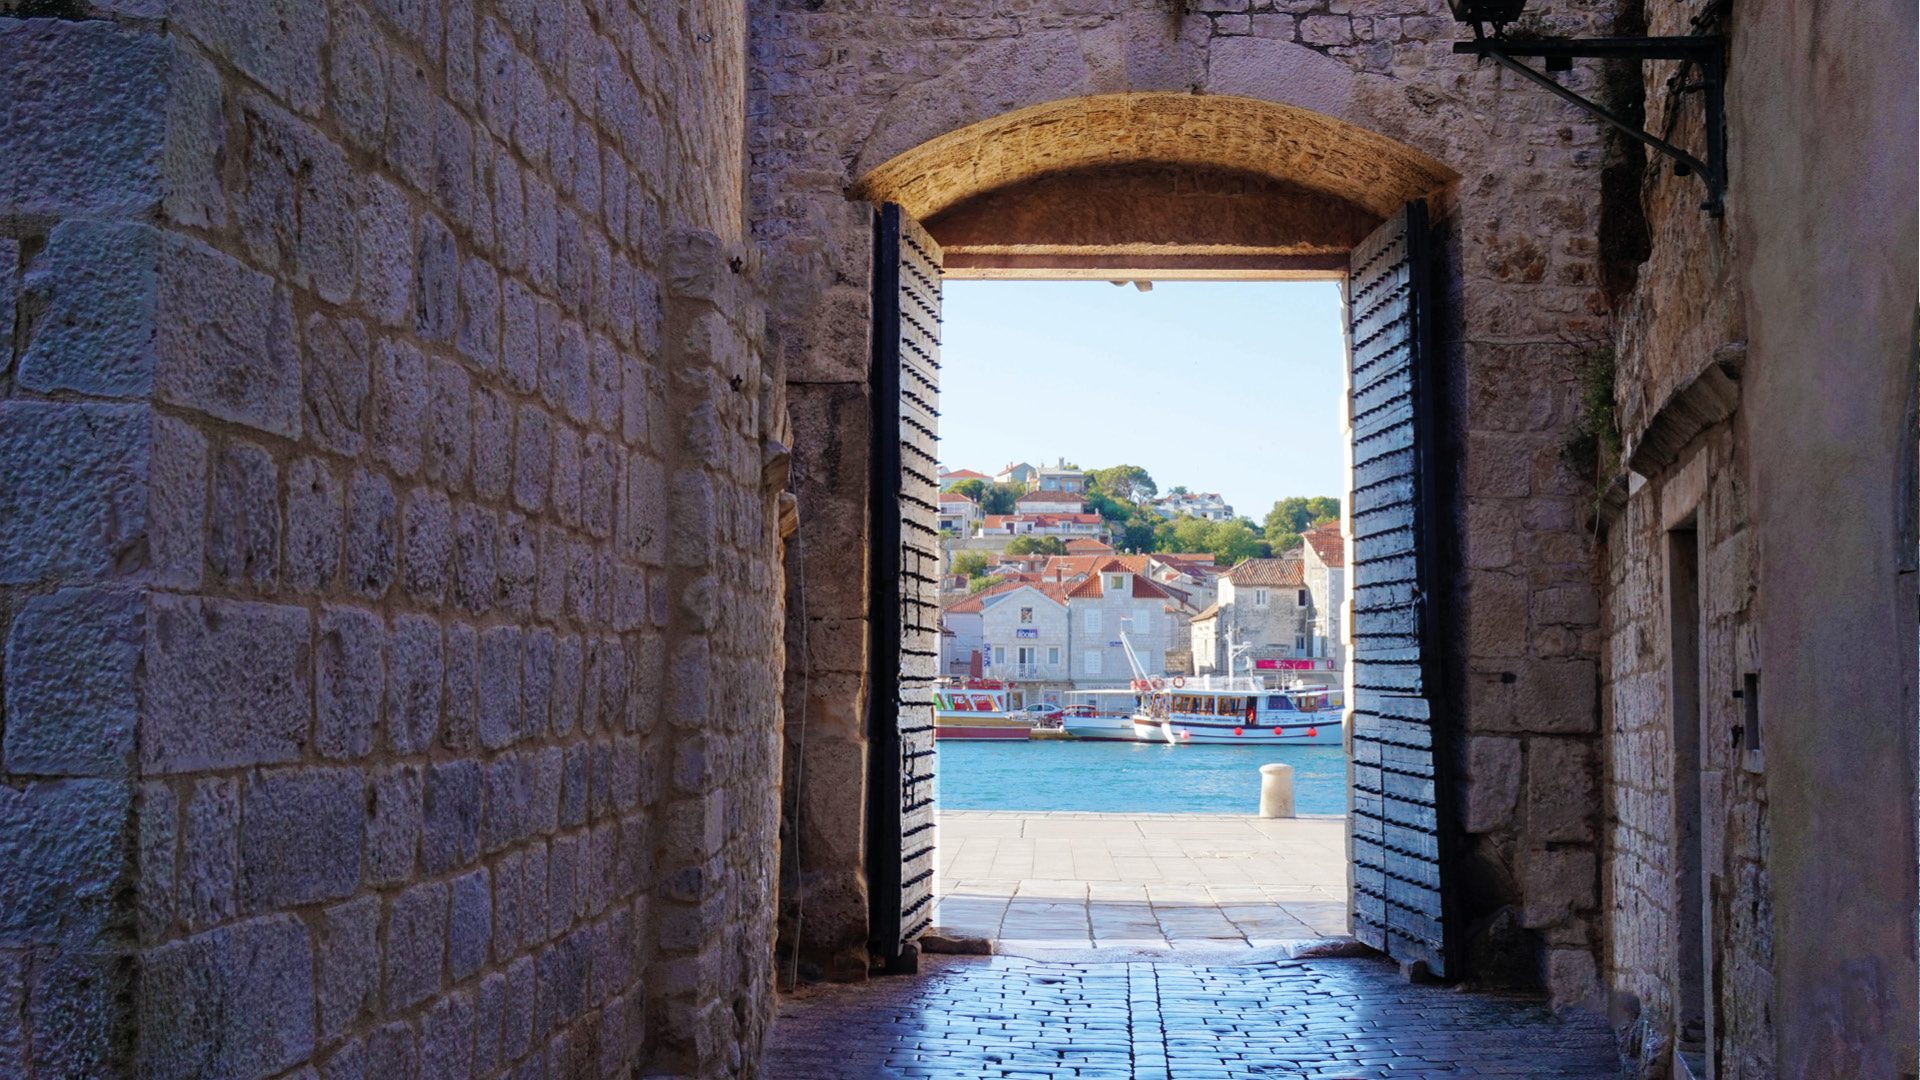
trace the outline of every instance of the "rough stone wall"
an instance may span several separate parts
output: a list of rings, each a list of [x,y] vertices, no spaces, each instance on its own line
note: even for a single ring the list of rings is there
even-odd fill
[[[763,370],[757,277],[743,250],[746,18],[743,6],[469,0],[148,1],[30,5],[57,18],[0,18],[0,616],[6,636],[0,803],[0,1074],[28,1076],[621,1076],[644,1064],[681,1074],[744,1075],[768,1015],[779,662],[775,498],[785,479],[781,386]]]
[[[1914,618],[1913,462],[1915,171],[1911,78],[1915,22],[1910,4],[1834,5],[1783,0],[1738,5],[1718,28],[1731,35],[1729,94],[1730,186],[1725,220],[1700,213],[1701,184],[1652,168],[1643,198],[1653,245],[1619,319],[1617,404],[1633,487],[1609,537],[1607,966],[1627,1051],[1657,1076],[1675,1039],[1680,920],[1667,616],[1667,532],[1694,510],[1702,562],[1702,852],[1706,875],[1708,1053],[1717,1075],[1836,1077],[1910,1073],[1915,1055]],[[1698,99],[1675,99],[1664,85],[1673,65],[1649,65],[1645,81],[1649,127],[1672,127],[1681,146],[1703,146]],[[1648,3],[1650,33],[1685,33],[1704,3]],[[1746,676],[1758,676],[1759,746],[1746,724]]]
[[[1276,102],[1316,113],[1260,138],[1196,117],[1186,137],[1075,119],[1020,132],[1034,156],[991,163],[1014,183],[1044,174],[1047,153],[1082,166],[1132,137],[1151,138],[1195,169],[1230,167],[1296,182],[1307,171],[1334,185],[1319,190],[1380,217],[1406,173],[1351,149],[1382,136],[1464,177],[1439,194],[1455,280],[1449,345],[1457,368],[1451,442],[1458,493],[1457,701],[1470,737],[1460,751],[1461,811],[1472,851],[1466,872],[1478,968],[1550,985],[1563,1001],[1595,1000],[1598,902],[1597,550],[1578,512],[1584,480],[1560,456],[1577,405],[1580,358],[1607,330],[1595,259],[1601,137],[1585,116],[1449,51],[1460,32],[1440,4],[1419,0],[1209,0],[1186,6],[1147,0],[1046,0],[1020,5],[965,2],[918,5],[760,2],[754,4],[753,213],[772,279],[770,344],[785,365],[796,421],[796,473],[806,594],[789,605],[789,720],[804,699],[809,725],[804,748],[789,723],[789,760],[807,770],[786,820],[801,856],[785,866],[788,949],[814,974],[858,976],[867,932],[863,851],[865,584],[843,558],[863,546],[865,529],[870,210],[847,193],[896,154],[983,120],[1082,95],[1167,91],[1194,95],[1203,114],[1211,94]],[[1580,1],[1539,7],[1538,28],[1556,33],[1604,32],[1612,4]],[[1596,89],[1597,73],[1584,67],[1566,77],[1575,88]],[[984,242],[984,223],[969,215],[969,242]],[[793,906],[805,908],[797,943],[793,938]],[[947,197],[990,196],[958,186]]]

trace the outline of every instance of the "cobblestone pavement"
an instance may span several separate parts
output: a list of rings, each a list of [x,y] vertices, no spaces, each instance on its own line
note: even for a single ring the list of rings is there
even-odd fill
[[[934,922],[948,936],[993,939],[999,952],[1027,953],[1069,949],[1273,948],[1346,933],[1345,820],[1337,816],[1268,820],[1245,815],[1127,814],[945,811],[939,817],[940,862]]]
[[[920,976],[881,978],[865,984],[806,988],[782,999],[763,1073],[770,1080],[876,1080],[880,1078],[1046,1080],[1249,1080],[1405,1077],[1611,1078],[1620,1076],[1606,1022],[1592,1014],[1558,1019],[1537,999],[1409,984],[1385,961],[1345,959],[1206,966],[1170,962],[1054,963],[1011,957],[929,957]]]

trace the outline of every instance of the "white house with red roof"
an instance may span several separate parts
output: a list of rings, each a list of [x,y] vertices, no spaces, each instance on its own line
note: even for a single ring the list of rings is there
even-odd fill
[[[1302,555],[1297,548],[1280,557],[1244,560],[1219,577],[1217,603],[1192,617],[1189,627],[1193,659],[1197,673],[1228,673],[1229,642],[1249,647],[1244,658],[1253,661],[1308,657],[1312,602],[1304,580]]]
[[[980,507],[976,501],[960,493],[942,490],[938,495],[938,527],[940,531],[959,537],[970,536],[981,517]]]
[[[1076,492],[1036,490],[1020,495],[1016,501],[1016,512],[1022,514],[1077,514],[1083,512],[1085,505],[1084,497]]]
[[[994,483],[994,478],[984,473],[968,469],[947,470],[942,468],[937,477],[939,486],[942,491],[950,491],[954,486],[967,480],[976,479],[989,484]]]
[[[1122,644],[1123,632],[1148,675],[1163,675],[1170,632],[1178,620],[1167,608],[1178,605],[1178,598],[1165,587],[1116,563],[1065,588],[1070,626],[1071,677],[1076,688],[1126,686],[1134,676]]]
[[[1088,513],[1020,513],[1008,515],[985,515],[977,536],[1055,536],[1066,538],[1081,536],[1105,539],[1108,534],[1108,527],[1100,515]]]

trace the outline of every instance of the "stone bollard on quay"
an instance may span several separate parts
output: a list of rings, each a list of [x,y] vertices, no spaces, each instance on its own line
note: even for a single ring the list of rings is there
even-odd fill
[[[1295,818],[1293,766],[1283,763],[1271,763],[1260,767],[1261,779],[1260,816],[1264,818]]]

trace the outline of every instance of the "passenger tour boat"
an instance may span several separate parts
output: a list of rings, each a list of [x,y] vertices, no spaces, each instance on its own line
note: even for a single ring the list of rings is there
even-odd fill
[[[996,680],[969,679],[960,684],[937,686],[932,693],[936,740],[1028,739],[1034,721],[1022,713],[1008,710],[1008,690]]]
[[[1202,676],[1192,680],[1149,676],[1140,668],[1130,646],[1127,651],[1135,673],[1132,689],[1141,693],[1142,707],[1130,718],[1136,739],[1174,744],[1283,744],[1338,745],[1343,743],[1344,702],[1342,692],[1320,685],[1269,688],[1255,675]],[[1234,668],[1247,646],[1229,645],[1229,672]]]

